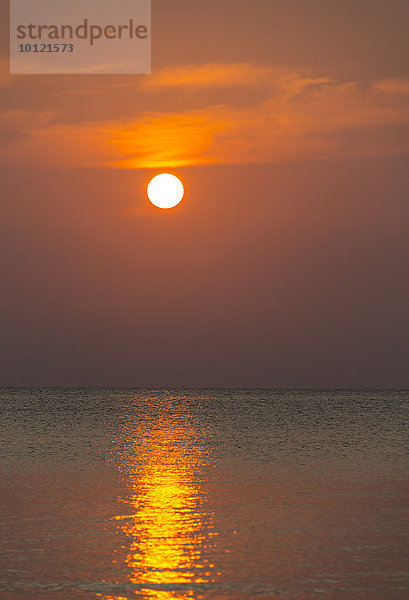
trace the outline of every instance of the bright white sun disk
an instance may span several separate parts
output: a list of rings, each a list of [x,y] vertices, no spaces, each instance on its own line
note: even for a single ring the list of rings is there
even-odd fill
[[[169,209],[178,205],[184,196],[184,188],[182,183],[176,176],[165,173],[155,176],[149,183],[147,190],[148,197],[152,204],[161,209]]]

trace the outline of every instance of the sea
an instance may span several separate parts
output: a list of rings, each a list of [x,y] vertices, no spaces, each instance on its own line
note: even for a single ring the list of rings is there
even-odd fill
[[[274,600],[406,600],[409,596],[409,392],[404,390],[137,389],[107,388],[5,388],[0,390],[0,485],[0,599],[5,600],[129,600],[133,599]]]

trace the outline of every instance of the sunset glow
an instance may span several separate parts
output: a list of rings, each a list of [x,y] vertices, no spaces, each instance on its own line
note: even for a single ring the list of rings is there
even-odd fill
[[[0,432],[5,450],[0,456],[0,528],[6,541],[0,548],[0,588],[8,600],[253,600],[260,599],[396,600],[408,586],[409,490],[408,352],[409,98],[408,26],[409,0],[223,0],[121,0],[109,1],[14,0],[1,3],[0,66],[1,293]]]

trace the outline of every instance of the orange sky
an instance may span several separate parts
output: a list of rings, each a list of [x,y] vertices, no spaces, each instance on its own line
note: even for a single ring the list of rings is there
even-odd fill
[[[2,279],[6,292],[2,299],[7,345],[3,362],[2,383],[165,385],[245,385],[292,386],[405,385],[403,357],[407,265],[404,222],[407,217],[408,96],[407,29],[409,6],[405,0],[391,2],[272,0],[197,3],[154,1],[153,6],[153,73],[149,76],[8,76],[8,16],[2,19],[0,70],[1,114],[0,168],[3,182],[2,231]],[[182,176],[187,191],[184,203],[170,215],[157,214],[146,204],[145,185],[151,176],[164,168]]]

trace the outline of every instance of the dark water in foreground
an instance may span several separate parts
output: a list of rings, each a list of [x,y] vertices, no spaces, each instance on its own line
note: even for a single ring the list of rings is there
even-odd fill
[[[400,391],[345,391],[185,390],[153,391],[118,389],[2,389],[1,404],[0,597],[9,600],[143,599],[268,599],[389,600],[409,598],[409,526],[408,393]]]

